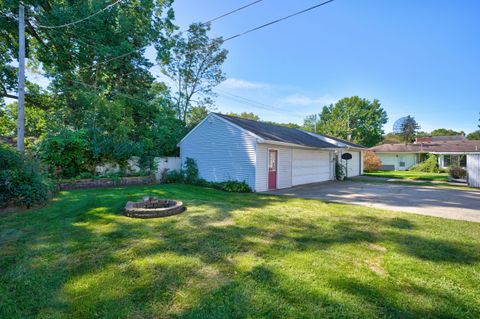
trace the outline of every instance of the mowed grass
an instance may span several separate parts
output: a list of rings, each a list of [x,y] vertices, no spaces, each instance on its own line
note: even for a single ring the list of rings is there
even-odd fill
[[[402,179],[413,180],[438,181],[444,181],[444,182],[448,181],[448,173],[428,173],[424,172],[404,171],[375,171],[371,172],[365,172],[364,175],[367,176],[379,177],[390,178]]]
[[[232,194],[204,188],[181,185],[155,186],[63,192],[46,208],[0,217],[0,318],[313,318],[480,318],[480,224],[384,211],[369,208],[257,194]],[[121,212],[127,200],[138,200],[147,194],[183,200],[189,208],[184,214],[160,219],[141,220],[124,217]]]

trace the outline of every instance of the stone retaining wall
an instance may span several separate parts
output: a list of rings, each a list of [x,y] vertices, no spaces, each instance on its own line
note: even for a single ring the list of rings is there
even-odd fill
[[[62,183],[58,183],[59,190],[85,189],[96,188],[116,187],[120,186],[143,185],[151,184],[155,181],[152,177],[148,176],[144,176],[140,177],[124,177],[114,180],[109,178],[95,179],[84,179]]]

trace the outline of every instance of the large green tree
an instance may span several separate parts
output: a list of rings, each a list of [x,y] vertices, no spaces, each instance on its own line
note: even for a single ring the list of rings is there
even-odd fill
[[[110,160],[124,160],[132,155],[138,155],[156,150],[158,155],[175,152],[170,145],[176,145],[176,134],[161,134],[159,138],[152,138],[154,132],[164,132],[171,122],[176,124],[169,92],[165,85],[157,84],[149,69],[154,65],[143,55],[147,47],[153,45],[162,50],[169,50],[174,43],[170,39],[176,28],[172,21],[174,17],[171,7],[172,0],[135,0],[115,2],[106,0],[90,1],[47,1],[25,0],[26,20],[26,45],[30,71],[42,73],[50,82],[47,92],[27,83],[27,104],[32,107],[53,108],[51,120],[47,126],[51,137],[65,129],[86,131],[91,152],[97,161]],[[17,58],[18,34],[18,1],[7,0],[0,3],[0,75],[1,79],[0,96],[16,98],[16,68],[12,66]],[[73,21],[82,21],[65,26]],[[153,139],[157,145],[150,145]],[[107,10],[101,10],[112,4]],[[179,127],[185,128],[182,122]],[[27,113],[27,126],[29,121]]]
[[[452,129],[439,128],[434,130],[429,134],[432,136],[452,136],[465,135],[465,132],[463,131],[456,131]]]
[[[420,126],[412,116],[408,115],[404,120],[400,128],[400,133],[399,133],[402,137],[403,141],[406,143],[413,142],[415,139],[417,133],[420,128]]]
[[[467,139],[472,140],[480,140],[480,130],[477,130],[467,135]]]
[[[369,147],[375,145],[383,139],[383,125],[388,121],[387,113],[381,106],[380,102],[376,99],[372,101],[356,96],[343,98],[336,103],[328,106],[324,106],[316,121],[315,116],[307,117],[305,121],[305,129],[313,131],[316,123],[316,132],[329,135],[354,142]]]
[[[173,45],[170,50],[157,46],[158,54],[158,59],[163,74],[167,76],[173,84],[174,91],[172,95],[178,116],[182,121],[187,121],[189,112],[195,107],[209,107],[213,105],[212,99],[215,95],[213,88],[222,82],[226,78],[221,68],[227,57],[228,50],[222,48],[223,40],[220,38],[211,38],[207,35],[210,28],[209,24],[196,23],[191,25],[185,33],[180,33],[173,37]]]

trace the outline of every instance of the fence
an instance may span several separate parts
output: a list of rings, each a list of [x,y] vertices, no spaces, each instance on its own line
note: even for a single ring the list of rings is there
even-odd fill
[[[162,171],[166,169],[171,170],[179,170],[181,167],[181,161],[180,157],[157,157],[154,159],[157,167],[155,174],[155,178],[158,180],[160,179]],[[121,170],[119,165],[115,163],[104,163],[106,164],[96,166],[95,172],[99,174],[104,175],[108,173],[116,173]],[[141,170],[139,164],[139,157],[132,157],[128,162],[127,166],[126,171],[130,173],[137,173]]]
[[[155,158],[157,169],[155,176],[158,181],[161,177],[161,173],[166,169],[171,170],[180,170],[181,166],[181,161],[180,157],[162,157],[160,158]]]

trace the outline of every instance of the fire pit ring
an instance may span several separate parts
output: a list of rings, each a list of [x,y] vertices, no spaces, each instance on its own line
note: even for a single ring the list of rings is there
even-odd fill
[[[186,208],[181,201],[172,200],[164,199],[158,199],[157,197],[149,196],[143,197],[143,201],[138,202],[134,202],[128,201],[125,207],[125,215],[129,217],[136,218],[152,218],[165,217],[174,215],[179,214],[186,210]]]

